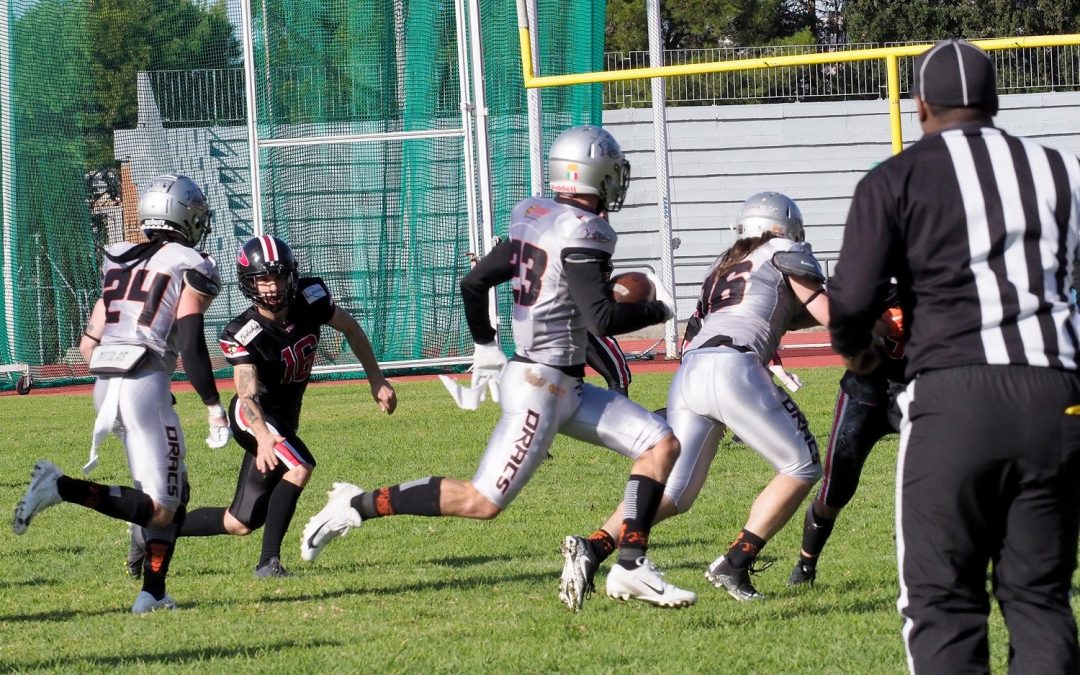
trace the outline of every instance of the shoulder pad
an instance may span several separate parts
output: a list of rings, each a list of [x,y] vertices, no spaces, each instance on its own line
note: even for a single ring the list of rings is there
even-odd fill
[[[775,253],[772,259],[773,265],[784,274],[801,278],[820,283],[825,281],[825,276],[817,259],[809,252],[804,250],[795,249]]]
[[[610,257],[613,253],[618,237],[608,222],[598,216],[588,216],[582,217],[580,210],[568,208],[567,214],[563,216],[562,223],[565,248],[588,250],[595,250],[599,256]]]
[[[220,293],[221,283],[220,277],[215,266],[208,273],[206,269],[201,269],[189,268],[184,271],[184,281],[186,285],[201,294],[206,296],[215,297]]]
[[[307,304],[311,305],[324,300],[329,303],[333,304],[332,298],[329,290],[321,278],[315,277],[301,278],[298,282],[297,295],[305,300]]]

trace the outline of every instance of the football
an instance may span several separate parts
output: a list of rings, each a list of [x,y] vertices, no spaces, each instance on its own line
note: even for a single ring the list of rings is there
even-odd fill
[[[640,303],[655,300],[656,296],[655,287],[646,274],[638,272],[628,272],[612,276],[609,285],[613,299],[620,303]]]

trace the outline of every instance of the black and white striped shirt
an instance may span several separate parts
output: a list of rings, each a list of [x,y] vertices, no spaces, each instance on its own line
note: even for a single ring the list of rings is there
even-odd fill
[[[931,369],[976,364],[1016,364],[1076,370],[1080,349],[1080,322],[1067,299],[1077,250],[1080,213],[1080,162],[1076,157],[1008,134],[994,127],[971,123],[930,134],[874,169],[859,182],[848,216],[843,245],[835,276],[829,281],[832,344],[841,354],[855,355],[868,345],[870,328],[882,310],[891,276],[898,280],[907,338],[908,375]]]

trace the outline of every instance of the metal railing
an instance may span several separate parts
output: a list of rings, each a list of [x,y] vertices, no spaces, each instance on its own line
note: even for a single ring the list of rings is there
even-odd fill
[[[273,69],[269,77],[262,71],[263,81],[259,82],[260,107],[267,123],[293,124],[311,122],[348,122],[395,119],[400,116],[404,86],[397,92],[395,78],[381,66],[353,64],[337,66],[303,66]],[[147,72],[163,123],[167,126],[224,125],[244,124],[246,120],[246,103],[243,69],[239,67],[226,69],[162,70]],[[451,116],[460,116],[459,99],[455,88],[449,87],[435,92],[435,111]]]
[[[886,69],[883,61],[877,59],[672,77],[666,79],[668,105],[704,105],[761,102],[791,102],[809,100],[846,100],[883,99],[887,97]],[[1080,90],[1080,46],[1066,46],[995,50],[990,53],[997,67],[999,92],[1004,93]],[[668,50],[664,54],[666,66],[835,52],[919,44],[907,43],[858,43],[852,44]],[[651,86],[648,79],[614,81],[604,83],[604,109],[651,106]],[[648,51],[605,52],[605,71],[617,71],[651,66]],[[908,93],[913,58],[905,57],[900,60],[901,93]]]
[[[668,105],[704,105],[758,102],[882,99],[886,97],[886,68],[881,59],[683,76],[667,78]],[[393,118],[397,114],[382,102],[396,98],[385,89],[393,81],[377,68],[356,65],[330,68],[315,66],[275,70],[270,80],[271,95],[260,103],[273,107],[273,122],[344,121]],[[243,75],[241,68],[186,70],[164,70],[148,72],[164,124],[171,126],[242,124],[246,120]],[[997,66],[1000,93],[1080,90],[1080,45],[990,51]],[[855,44],[665,50],[665,65],[674,65],[833,52],[917,43]],[[646,107],[652,104],[650,80],[621,80],[603,84],[604,109]],[[648,51],[605,52],[604,70],[617,71],[650,66]],[[451,92],[439,92],[436,108],[450,115],[458,114],[458,102]],[[908,93],[912,58],[901,58],[900,73],[901,93]]]

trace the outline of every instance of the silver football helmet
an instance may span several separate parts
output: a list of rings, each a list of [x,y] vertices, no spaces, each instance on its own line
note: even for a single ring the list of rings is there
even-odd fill
[[[565,131],[555,140],[550,149],[548,161],[549,186],[554,193],[591,194],[599,196],[603,209],[611,213],[620,209],[625,198],[630,175],[630,166],[618,143],[610,133],[600,127],[584,125],[573,127]]]
[[[210,230],[211,209],[203,192],[196,183],[186,176],[175,174],[168,174],[154,178],[139,200],[140,227],[148,237],[155,231],[170,231],[179,233],[191,247],[197,247]]]
[[[798,243],[804,240],[804,229],[801,211],[792,199],[783,194],[775,192],[762,192],[752,196],[745,201],[740,210],[736,222],[736,239],[760,236],[766,232],[773,232]]]

